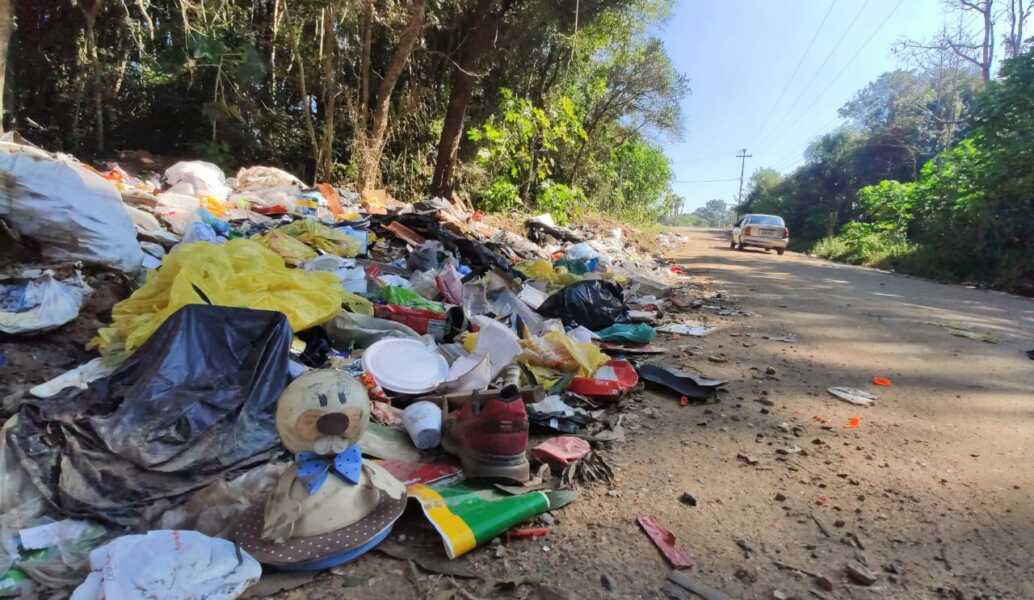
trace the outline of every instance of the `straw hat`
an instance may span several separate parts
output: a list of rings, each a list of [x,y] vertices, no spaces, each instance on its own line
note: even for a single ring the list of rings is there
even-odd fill
[[[384,538],[406,506],[406,487],[379,465],[363,461],[356,484],[348,481],[332,472],[312,494],[297,474],[298,464],[286,469],[263,507],[254,507],[231,529],[230,536],[260,562],[285,569],[319,569],[344,563],[366,552]],[[368,395],[363,385],[343,372],[332,370],[317,370],[304,374],[291,383],[280,397],[276,417],[277,428],[284,445],[293,453],[310,452],[326,457],[333,472],[334,457],[357,443],[368,425],[370,412]]]

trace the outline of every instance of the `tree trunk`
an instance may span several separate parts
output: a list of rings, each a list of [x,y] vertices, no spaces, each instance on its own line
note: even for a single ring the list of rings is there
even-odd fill
[[[993,54],[995,42],[994,35],[994,16],[992,13],[992,0],[985,0],[983,7],[982,14],[984,22],[984,35],[982,51],[982,76],[985,83],[991,81],[991,70],[993,63]]]
[[[333,167],[333,147],[335,136],[335,122],[337,98],[339,94],[337,72],[337,7],[336,2],[330,2],[323,12],[323,44],[321,61],[323,73],[323,80],[322,84],[323,92],[322,105],[324,120],[321,147],[315,175],[316,181],[329,181]]]
[[[481,59],[492,46],[494,42],[496,29],[503,11],[499,9],[493,10],[494,0],[480,0],[464,18],[464,28],[469,37],[461,44],[459,63],[453,68],[453,82],[446,114],[437,150],[436,164],[431,186],[432,194],[443,197],[451,197],[453,173],[457,153],[461,142],[466,111],[472,95]]]
[[[99,154],[104,152],[104,120],[103,91],[101,87],[102,71],[97,50],[96,19],[100,12],[103,0],[94,0],[90,2],[80,2],[79,7],[84,16],[86,40],[86,54],[90,64],[93,91],[96,144],[95,150]]]
[[[380,171],[380,161],[383,150],[387,130],[391,96],[399,78],[420,37],[424,25],[425,9],[425,0],[413,0],[411,6],[407,23],[400,35],[399,44],[392,56],[379,86],[374,110],[364,142],[359,181],[359,187],[363,190],[373,188],[379,183]]]
[[[8,55],[13,24],[12,13],[12,8],[10,0],[0,0],[0,132],[3,132],[4,102],[4,98],[6,90],[6,72]]]

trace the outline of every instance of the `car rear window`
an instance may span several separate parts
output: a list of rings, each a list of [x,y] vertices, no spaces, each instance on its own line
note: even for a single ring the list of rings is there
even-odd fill
[[[782,227],[784,226],[784,222],[781,217],[764,215],[752,215],[749,219],[749,224],[766,225],[770,225]]]

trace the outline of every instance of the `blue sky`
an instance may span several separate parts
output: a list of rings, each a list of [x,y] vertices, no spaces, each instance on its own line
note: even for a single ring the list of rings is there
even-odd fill
[[[786,173],[803,161],[803,150],[819,135],[834,128],[841,122],[836,111],[860,89],[884,72],[901,66],[891,47],[902,38],[927,39],[941,26],[945,19],[938,0],[678,0],[672,15],[658,30],[677,69],[689,78],[692,91],[682,104],[685,134],[680,141],[660,140],[675,169],[674,191],[685,197],[687,213],[712,198],[735,201],[741,162],[735,156],[744,146],[753,157],[746,161],[747,178],[756,168],[771,167]]]

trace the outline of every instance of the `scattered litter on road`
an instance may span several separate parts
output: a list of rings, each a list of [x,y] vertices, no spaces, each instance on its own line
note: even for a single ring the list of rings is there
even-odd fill
[[[642,380],[673,392],[678,396],[684,396],[693,401],[708,400],[716,395],[716,390],[728,382],[720,380],[709,379],[696,374],[655,364],[643,364],[638,369],[639,376]]]
[[[676,546],[676,539],[673,533],[662,527],[653,516],[642,515],[637,518],[637,522],[646,534],[664,556],[674,569],[692,568],[692,562],[688,553]]]
[[[668,576],[667,588],[661,588],[671,595],[671,591],[675,591],[672,597],[676,597],[680,600],[686,599],[691,600],[694,595],[705,600],[733,600],[732,596],[726,594],[717,589],[700,582],[681,571],[671,571]],[[684,590],[681,594],[677,590]]]
[[[835,386],[827,389],[828,392],[835,397],[855,405],[868,407],[874,404],[877,397],[867,392],[853,388]]]
[[[700,323],[672,323],[657,328],[657,331],[673,334],[697,337],[703,337],[708,335],[718,328],[710,328]]]

